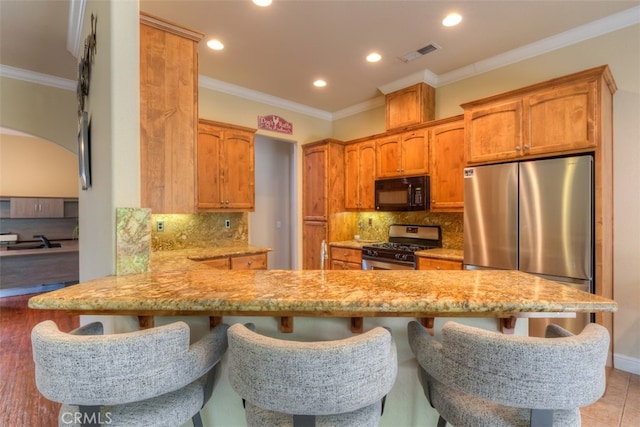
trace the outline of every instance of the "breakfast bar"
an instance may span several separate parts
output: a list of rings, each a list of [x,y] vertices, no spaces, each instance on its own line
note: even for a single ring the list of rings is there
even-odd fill
[[[617,305],[614,301],[565,286],[523,272],[491,270],[432,271],[253,270],[186,269],[101,278],[30,298],[30,308],[65,310],[73,314],[106,314],[139,316],[141,327],[153,327],[153,316],[209,316],[215,324],[224,316],[272,316],[281,318],[281,332],[291,332],[293,317],[350,317],[353,332],[360,332],[362,317],[413,317],[423,319],[427,327],[435,317],[489,317],[504,319],[503,326],[512,330],[515,319],[529,316],[548,317],[569,316],[577,312],[616,311]]]
[[[398,377],[387,399],[380,427],[404,425],[436,425],[438,414],[427,403],[416,375],[416,362],[408,342],[407,325],[411,318],[421,318],[437,337],[444,323],[450,320],[496,331],[501,324],[517,335],[527,335],[528,321],[514,323],[514,319],[536,316],[553,317],[570,316],[577,312],[616,311],[617,306],[614,301],[517,271],[459,270],[455,271],[387,270],[360,271],[356,270],[218,270],[202,267],[202,262],[181,262],[181,269],[101,278],[33,297],[28,301],[31,308],[64,310],[71,314],[108,315],[95,320],[114,323],[119,332],[184,320],[190,325],[193,339],[203,335],[212,323],[253,323],[261,334],[286,340],[317,341],[347,338],[358,332],[382,325],[391,331],[396,343],[398,355]],[[209,402],[201,411],[205,425],[235,426],[246,424],[242,401],[229,384],[228,361],[223,359],[218,383]]]

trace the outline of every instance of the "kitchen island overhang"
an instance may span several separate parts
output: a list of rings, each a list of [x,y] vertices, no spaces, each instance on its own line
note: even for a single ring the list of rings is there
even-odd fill
[[[503,319],[502,325],[506,330],[513,329],[517,317],[554,317],[571,316],[578,312],[615,312],[618,304],[612,300],[565,286],[530,274],[508,270],[412,271],[298,270],[228,270],[197,269],[157,272],[100,278],[36,296],[29,300],[29,308],[64,310],[72,314],[138,315],[141,327],[153,327],[153,316],[210,316],[212,325],[218,323],[223,316],[280,316],[282,332],[293,330],[292,317],[350,317],[352,331],[360,332],[363,317],[413,317],[423,319],[427,327],[435,317],[491,317]]]

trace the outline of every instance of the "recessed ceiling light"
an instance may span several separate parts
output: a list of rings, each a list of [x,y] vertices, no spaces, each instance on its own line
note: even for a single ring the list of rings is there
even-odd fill
[[[366,60],[369,62],[377,62],[381,60],[381,55],[375,52],[373,52],[368,55],[367,54]]]
[[[449,27],[454,26],[458,24],[462,21],[462,16],[457,13],[450,13],[450,14],[446,16],[442,22],[443,26]]]
[[[327,83],[325,80],[319,79],[315,81],[314,80],[313,85],[320,88],[320,87],[324,87],[328,84]]]
[[[207,46],[212,49],[215,50],[220,50],[224,49],[224,46],[222,42],[216,39],[212,39],[207,42]]]
[[[253,0],[253,3],[257,5],[257,6],[266,7],[272,4],[272,0]]]

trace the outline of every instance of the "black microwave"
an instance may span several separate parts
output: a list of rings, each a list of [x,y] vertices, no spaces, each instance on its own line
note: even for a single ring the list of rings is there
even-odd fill
[[[429,209],[430,191],[429,175],[418,176],[386,179],[380,179],[375,181],[375,206],[377,211],[417,211]]]

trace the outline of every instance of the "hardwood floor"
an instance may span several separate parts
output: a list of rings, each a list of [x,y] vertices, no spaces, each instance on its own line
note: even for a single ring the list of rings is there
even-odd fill
[[[5,298],[0,298],[0,426],[13,427],[40,426],[53,426],[58,425],[57,415],[61,406],[44,398],[38,391],[35,384],[34,371],[34,365],[31,348],[30,333],[31,329],[41,321],[50,319],[55,321],[60,329],[64,331],[69,331],[79,326],[79,316],[69,316],[62,312],[43,310],[32,310],[27,307],[27,301],[32,295]]]
[[[49,319],[54,320],[62,331],[69,331],[79,326],[79,316],[68,316],[62,312],[43,310],[32,310],[27,307],[27,301],[33,295],[0,298],[0,426],[13,427],[40,426],[50,426],[57,425],[57,416],[60,405],[49,401],[40,395],[35,385],[30,338],[30,331],[39,322]],[[640,425],[640,376],[613,369],[607,369],[607,388],[604,396],[597,402],[581,410],[583,427],[634,427]]]

